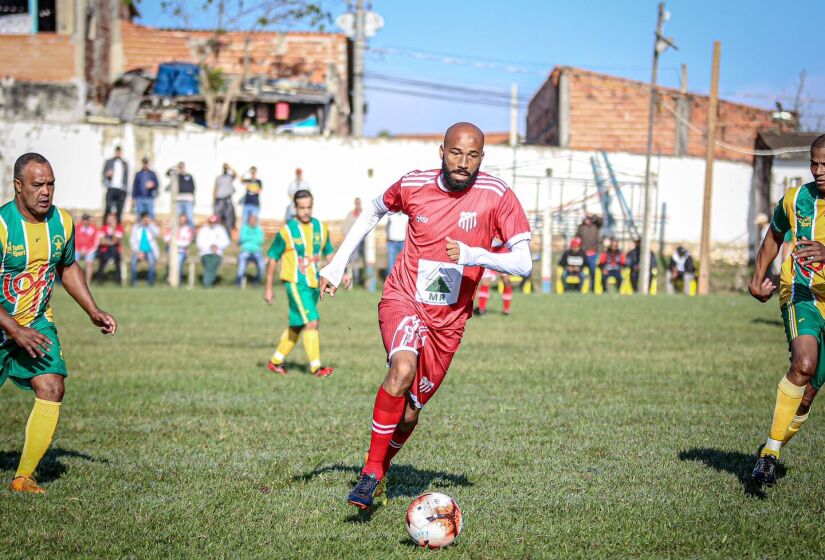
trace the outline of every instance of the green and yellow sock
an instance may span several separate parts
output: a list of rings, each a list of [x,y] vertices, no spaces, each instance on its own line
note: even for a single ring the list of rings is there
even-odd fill
[[[771,454],[779,458],[782,443],[798,409],[804,395],[805,385],[797,386],[790,382],[787,377],[783,377],[777,388],[777,395],[773,419],[768,440],[762,450],[761,456]]]
[[[25,433],[25,441],[18,468],[15,477],[24,476],[32,476],[39,463],[51,443],[59,418],[61,403],[35,398],[35,402],[27,423]]]
[[[808,418],[810,413],[809,412],[803,415],[795,415],[784,437],[782,442],[783,446],[787,444],[797,433]]]
[[[277,365],[283,364],[285,358],[297,343],[299,336],[299,332],[292,330],[294,329],[286,328],[282,334],[277,348],[271,359],[271,362]]]
[[[303,344],[310,363],[310,368],[313,373],[321,368],[320,343],[319,331],[316,329],[305,329],[303,335]]]

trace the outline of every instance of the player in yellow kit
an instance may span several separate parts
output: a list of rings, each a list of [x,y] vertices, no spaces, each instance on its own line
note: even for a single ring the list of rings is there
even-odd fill
[[[305,350],[309,359],[312,374],[317,377],[327,377],[334,372],[334,368],[322,366],[320,353],[319,316],[316,304],[320,296],[318,271],[321,257],[332,255],[333,249],[326,225],[312,217],[313,197],[309,190],[298,190],[294,196],[296,216],[288,221],[277,233],[269,250],[264,299],[270,305],[274,296],[272,288],[277,263],[281,260],[281,278],[286,290],[289,312],[288,327],[284,330],[275,353],[267,365],[269,370],[284,375],[288,374],[283,364],[285,357],[294,348],[302,331]]]
[[[792,253],[783,264],[780,280],[780,305],[791,355],[791,364],[787,373],[779,382],[773,418],[768,439],[762,448],[753,473],[754,481],[770,486],[774,484],[782,446],[789,441],[807,419],[811,402],[816,392],[825,382],[825,244],[825,134],[813,142],[810,153],[813,182],[787,190],[775,209],[770,230],[764,239],[758,253],[754,273],[748,289],[751,295],[762,302],[768,301],[776,287],[766,275],[787,233],[791,233]]]
[[[0,287],[0,386],[8,379],[21,388],[34,391],[35,402],[26,426],[25,441],[18,468],[10,488],[16,492],[45,493],[32,476],[50,444],[57,425],[64,388],[64,378],[68,375],[56,329],[53,322],[50,300],[56,275],[60,276],[63,285],[103,334],[115,334],[117,327],[115,319],[97,307],[88,289],[84,273],[75,260],[74,225],[70,214],[51,205],[56,182],[49,161],[39,154],[27,153],[18,158],[14,166],[14,200],[0,207]]]

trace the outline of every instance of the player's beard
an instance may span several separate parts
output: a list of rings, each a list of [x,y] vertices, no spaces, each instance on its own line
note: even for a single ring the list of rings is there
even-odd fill
[[[453,178],[446,167],[446,162],[442,159],[442,176],[445,186],[449,191],[456,192],[462,191],[473,185],[477,178],[480,171],[479,169],[465,180],[462,181],[458,181]]]

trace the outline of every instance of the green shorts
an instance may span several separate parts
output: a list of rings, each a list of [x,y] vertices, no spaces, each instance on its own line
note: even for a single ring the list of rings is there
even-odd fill
[[[311,288],[299,283],[284,282],[285,287],[289,304],[289,326],[294,327],[303,326],[311,322],[319,320],[319,314],[316,305],[320,295],[320,290],[317,288]]]
[[[814,302],[805,301],[791,304],[786,304],[781,307],[781,312],[789,347],[792,340],[801,335],[810,335],[815,337],[818,344],[819,352],[816,372],[811,382],[812,386],[818,390],[825,384],[825,320]]]
[[[54,324],[45,319],[39,319],[29,326],[49,338],[52,342],[51,347],[43,358],[33,358],[13,340],[9,339],[0,346],[0,387],[4,384],[6,378],[10,378],[19,388],[31,390],[31,379],[39,375],[48,374],[59,374],[66,377],[68,374],[61,347]]]

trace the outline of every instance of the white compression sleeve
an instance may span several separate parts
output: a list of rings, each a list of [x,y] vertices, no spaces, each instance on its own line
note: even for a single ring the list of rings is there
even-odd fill
[[[349,231],[329,264],[320,270],[319,275],[325,278],[333,285],[337,287],[340,283],[345,272],[347,264],[360,243],[388,211],[383,201],[383,196],[378,196],[362,212]]]
[[[523,239],[516,242],[509,253],[494,253],[479,247],[470,247],[458,241],[460,252],[458,264],[470,266],[480,266],[503,273],[527,277],[532,271],[532,259],[530,251],[530,239]]]

